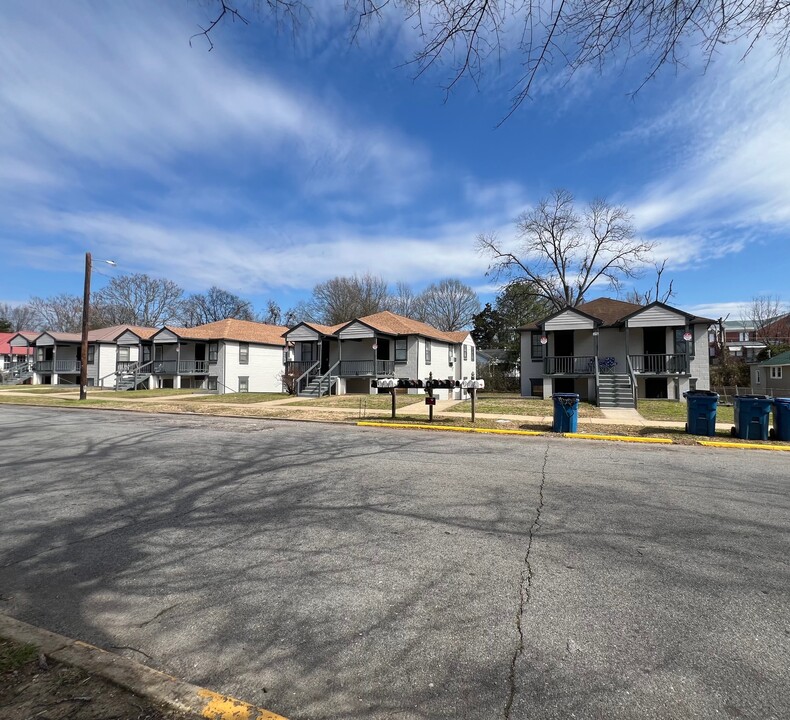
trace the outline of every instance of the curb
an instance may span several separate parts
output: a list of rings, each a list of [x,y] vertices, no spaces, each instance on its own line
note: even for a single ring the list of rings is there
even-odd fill
[[[40,651],[56,661],[79,668],[109,681],[147,699],[206,720],[286,720],[284,717],[242,701],[193,685],[134,661],[96,647],[28,624],[0,613],[0,637],[23,643],[31,643],[39,647]]]
[[[723,441],[709,441],[699,440],[698,445],[734,449],[751,449],[756,450],[780,451],[790,452],[790,446],[764,445],[753,443],[738,443]]]
[[[672,440],[668,438],[647,438],[631,436],[611,435],[583,433],[563,433],[563,437],[570,438],[612,441],[629,442],[653,444],[674,444]]]
[[[406,429],[419,429],[441,431],[473,433],[531,436],[541,436],[547,433],[541,431],[515,430],[489,428],[472,428],[456,426],[449,426],[414,423],[393,423],[370,421],[358,421],[355,425],[363,427],[376,427]]]

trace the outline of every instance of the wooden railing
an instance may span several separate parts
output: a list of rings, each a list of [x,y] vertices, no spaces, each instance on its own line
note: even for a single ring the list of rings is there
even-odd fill
[[[314,363],[314,361],[286,361],[284,369],[285,375],[289,377],[299,377],[309,370]]]
[[[207,374],[209,367],[208,361],[163,360],[156,360],[151,363],[153,374],[162,375],[170,375]]]
[[[338,374],[342,377],[365,376],[386,376],[394,374],[395,362],[391,360],[357,360],[355,361],[341,361]]]
[[[549,356],[544,359],[544,374],[549,375],[561,374],[570,375],[594,375],[596,360],[594,356]]]
[[[630,355],[629,360],[635,374],[687,374],[689,371],[689,363],[687,354],[648,354],[644,355]]]

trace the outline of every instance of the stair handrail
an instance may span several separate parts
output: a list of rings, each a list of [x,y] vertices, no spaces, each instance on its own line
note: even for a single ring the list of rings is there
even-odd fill
[[[322,397],[323,395],[322,391],[324,379],[327,379],[327,395],[329,395],[331,391],[331,376],[333,371],[335,371],[340,364],[340,361],[338,361],[333,365],[329,369],[321,378],[319,382],[319,397]]]
[[[626,355],[627,365],[630,380],[632,389],[632,396],[635,409],[637,406],[637,382],[630,355]]]
[[[320,366],[320,361],[317,361],[312,365],[303,373],[297,379],[295,383],[296,394],[297,396],[302,388],[301,384],[304,379],[307,378],[305,385],[309,384],[309,376],[316,368]]]
[[[593,357],[594,365],[595,377],[596,399],[596,405],[600,406],[600,376],[598,358],[597,354]]]

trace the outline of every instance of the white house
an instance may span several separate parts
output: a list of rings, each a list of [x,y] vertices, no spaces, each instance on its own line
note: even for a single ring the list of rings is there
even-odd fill
[[[460,380],[473,374],[476,366],[476,346],[468,331],[443,332],[427,324],[388,311],[384,311],[333,326],[302,322],[283,334],[289,346],[289,359],[286,365],[286,373],[299,395],[352,394],[378,393],[374,380],[389,377],[424,381],[431,373],[435,379],[451,379]]]
[[[537,322],[521,328],[521,395],[549,397],[555,392],[576,392],[583,399],[605,406],[634,406],[640,398],[668,398],[680,400],[688,389],[709,389],[708,327],[714,322],[656,301],[646,306],[606,298],[600,298],[578,306],[566,308]]]

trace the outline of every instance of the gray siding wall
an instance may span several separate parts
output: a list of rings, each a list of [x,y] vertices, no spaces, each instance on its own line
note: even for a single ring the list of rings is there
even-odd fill
[[[555,317],[545,323],[545,328],[547,331],[552,330],[582,329],[592,329],[594,325],[593,321],[571,310],[567,310]]]
[[[710,365],[708,331],[708,326],[701,324],[695,324],[691,329],[694,336],[694,351],[695,355],[690,364],[690,369],[691,377],[697,379],[696,388],[702,390],[710,390]]]
[[[683,326],[686,322],[686,318],[682,315],[670,311],[664,308],[656,306],[645,310],[639,313],[626,322],[629,327],[673,326]]]

